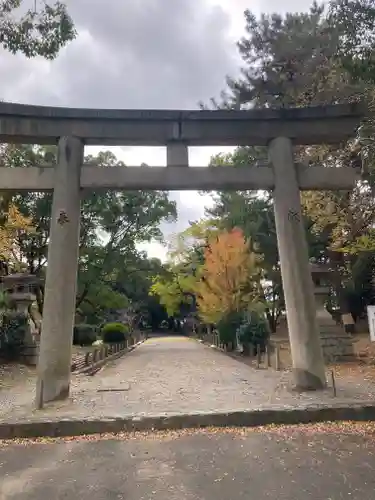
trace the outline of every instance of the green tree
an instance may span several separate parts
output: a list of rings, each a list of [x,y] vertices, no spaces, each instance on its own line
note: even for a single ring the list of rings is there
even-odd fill
[[[165,276],[168,272],[160,260],[155,258],[148,258],[144,252],[133,253],[132,259],[128,260],[126,267],[122,267],[117,276],[116,283],[114,286],[117,291],[125,295],[129,300],[133,314],[133,321],[135,325],[146,324],[150,326],[153,331],[158,329],[163,320],[167,320],[168,316],[164,306],[159,301],[157,296],[152,296],[149,292],[155,276]]]
[[[109,192],[99,195],[91,195],[85,200],[84,208],[87,212],[88,224],[96,226],[95,234],[97,239],[93,245],[91,241],[92,235],[91,229],[86,232],[88,239],[88,244],[83,241],[81,247],[81,255],[79,273],[77,307],[86,299],[94,282],[108,279],[116,285],[118,272],[127,268],[128,263],[132,265],[134,256],[137,252],[136,245],[142,242],[163,238],[159,226],[160,222],[175,217],[175,204],[169,201],[167,192],[158,191],[135,191],[117,193]]]
[[[34,8],[26,10],[23,7],[25,3],[23,0],[0,0],[0,46],[14,54],[21,53],[30,58],[37,56],[41,56],[50,60],[55,59],[61,48],[76,37],[76,32],[71,18],[68,13],[65,4],[58,1],[52,5],[43,1],[43,7],[38,8],[37,1],[34,2]]]
[[[175,203],[169,201],[167,193],[162,191],[137,191],[116,193],[108,191],[103,193],[90,193],[85,196],[81,204],[80,256],[78,281],[77,308],[82,315],[89,316],[96,312],[100,318],[112,303],[112,309],[126,307],[132,300],[127,294],[128,290],[119,287],[117,283],[128,279],[137,280],[133,266],[141,260],[136,247],[137,243],[163,238],[159,227],[160,221],[173,219],[176,215]],[[13,202],[22,215],[31,220],[35,231],[18,231],[17,241],[23,261],[27,264],[28,272],[44,277],[47,255],[52,197],[50,193],[21,193],[3,199],[3,205]],[[56,148],[47,148],[5,145],[0,151],[0,160],[5,169],[16,166],[26,168],[31,165],[45,165],[47,155],[49,165],[56,160]],[[123,165],[111,152],[100,152],[97,157],[86,157],[87,162],[102,166]],[[42,287],[38,296],[39,308],[42,312],[43,298]],[[128,269],[133,272],[127,276]]]
[[[334,0],[329,3],[328,14],[328,20],[330,27],[338,32],[338,42],[337,59],[355,80],[360,80],[375,83],[375,6],[373,0]]]
[[[263,14],[258,18],[248,10],[245,14],[246,34],[237,44],[243,61],[240,78],[228,79],[228,91],[223,95],[224,101],[216,106],[235,107],[239,104],[243,107],[276,108],[332,104],[365,100],[372,110],[375,92],[370,80],[353,77],[353,72],[347,63],[351,57],[353,64],[365,59],[365,46],[372,46],[370,2],[365,13],[362,8],[367,2],[344,0],[330,3],[330,8],[314,3],[307,13],[288,13],[284,16],[276,13],[268,15]],[[304,193],[303,199],[309,230],[310,243],[314,242],[312,254],[318,252],[317,259],[330,262],[336,272],[335,293],[343,314],[348,312],[349,305],[342,290],[352,288],[354,259],[347,256],[341,247],[340,252],[333,252],[332,241],[341,238],[341,244],[349,238],[362,241],[371,229],[373,224],[374,166],[375,161],[374,123],[370,115],[361,126],[357,137],[347,143],[333,146],[303,147],[296,148],[296,158],[311,165],[323,165],[329,168],[344,166],[361,167],[361,152],[365,158],[366,175],[352,193]],[[353,230],[348,233],[349,222],[348,215],[358,213]],[[344,42],[351,43],[352,51],[348,50],[345,65],[342,57]],[[337,216],[332,225],[332,205]],[[344,22],[351,14],[352,26]],[[355,39],[347,37],[351,30],[355,35]],[[320,212],[315,208],[319,205],[325,207]],[[356,56],[358,46],[362,52]],[[326,224],[328,214],[331,222]],[[254,153],[249,157],[254,160]],[[247,163],[242,157],[241,162]]]
[[[187,309],[194,308],[195,302],[195,291],[196,281],[195,276],[184,273],[181,267],[170,266],[167,275],[163,277],[158,275],[153,278],[153,282],[150,291],[151,296],[157,296],[161,304],[164,306],[169,317],[180,317]],[[183,306],[189,306],[191,307],[185,307],[185,311]]]
[[[275,331],[280,317],[284,310],[284,300],[277,242],[272,196],[271,192],[261,192],[248,190],[235,192],[220,191],[213,194],[213,207],[206,210],[207,215],[218,228],[230,230],[236,227],[241,228],[246,238],[251,242],[252,250],[262,255],[261,267],[263,272],[262,287],[263,295],[263,301],[266,305],[265,310],[271,331]],[[211,165],[218,166],[225,164],[237,168],[265,161],[267,151],[263,148],[240,147],[231,154],[214,156],[211,160]],[[305,222],[310,251],[310,256],[320,260],[322,252],[325,248],[325,244],[320,236],[311,231],[312,223],[306,216]]]

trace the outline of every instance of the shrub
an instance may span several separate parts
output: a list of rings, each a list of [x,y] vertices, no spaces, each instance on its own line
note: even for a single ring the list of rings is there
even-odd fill
[[[0,352],[7,357],[17,357],[22,351],[24,345],[25,337],[28,326],[28,319],[24,314],[16,313],[5,313],[2,318],[0,334]]]
[[[103,342],[108,343],[112,343],[123,342],[126,338],[130,330],[129,325],[121,323],[108,323],[103,326],[101,331]]]
[[[239,340],[244,345],[244,351],[248,351],[250,344],[254,346],[260,346],[260,350],[264,350],[267,341],[269,336],[269,326],[267,321],[263,315],[257,312],[249,313],[245,321],[238,329]]]
[[[73,335],[73,344],[76,345],[86,346],[91,345],[96,341],[97,337],[97,330],[95,325],[85,324],[79,324],[74,326]]]
[[[236,332],[242,320],[242,314],[237,312],[230,312],[221,319],[217,324],[217,328],[219,335],[220,342],[231,349],[234,349],[236,344]]]

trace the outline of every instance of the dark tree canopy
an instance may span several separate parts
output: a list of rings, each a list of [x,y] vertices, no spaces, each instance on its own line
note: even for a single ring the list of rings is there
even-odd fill
[[[26,3],[22,0],[0,0],[0,46],[14,54],[21,53],[29,58],[40,56],[50,60],[55,59],[61,48],[76,37],[76,33],[73,22],[67,11],[66,6],[58,0],[54,5],[43,1],[43,6],[39,7],[36,0],[34,4],[34,8],[26,10],[23,8]]]

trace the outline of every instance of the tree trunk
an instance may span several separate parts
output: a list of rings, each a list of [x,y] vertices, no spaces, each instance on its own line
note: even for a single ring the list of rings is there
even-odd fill
[[[168,328],[170,331],[174,331],[174,319],[173,317],[169,317],[168,320]]]
[[[242,354],[245,356],[250,356],[250,343],[246,341],[242,343],[243,349]]]

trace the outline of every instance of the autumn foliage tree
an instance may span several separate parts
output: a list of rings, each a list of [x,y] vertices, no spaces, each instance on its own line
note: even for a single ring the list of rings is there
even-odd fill
[[[6,212],[3,217],[3,221],[0,225],[0,262],[13,270],[19,270],[22,265],[22,256],[19,247],[17,243],[20,233],[30,233],[34,230],[31,219],[21,214],[17,207],[13,204],[9,204]]]
[[[245,238],[241,229],[236,228],[229,231],[224,231],[211,240],[205,251],[205,260],[201,272],[200,280],[197,286],[197,302],[201,318],[207,323],[217,324],[227,315],[247,310],[256,302],[259,295],[260,279],[259,255],[250,250],[250,243]]]

